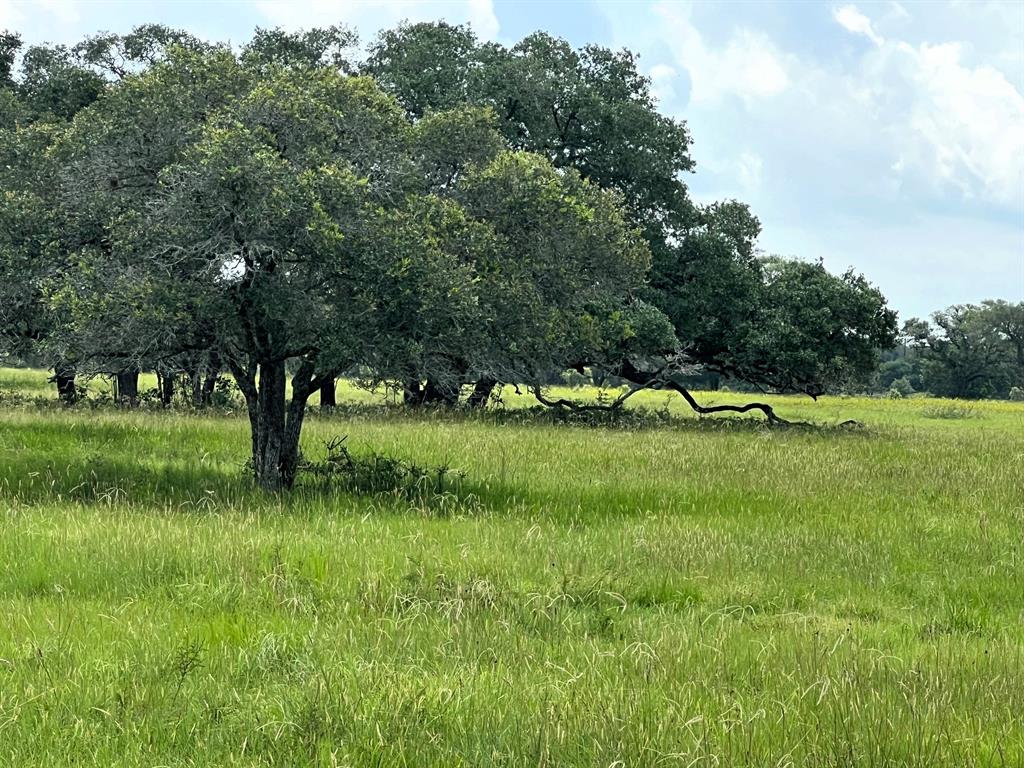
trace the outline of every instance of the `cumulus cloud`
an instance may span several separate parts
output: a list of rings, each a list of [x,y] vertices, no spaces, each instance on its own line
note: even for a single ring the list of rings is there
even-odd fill
[[[939,186],[951,185],[967,197],[978,197],[1002,204],[1019,203],[1024,192],[1024,97],[1003,73],[991,66],[966,64],[963,46],[959,42],[913,45],[901,40],[885,40],[874,31],[870,20],[848,5],[835,14],[836,21],[852,33],[868,35],[878,47],[864,57],[861,72],[852,83],[867,110],[891,139],[894,155],[893,170],[901,176],[914,175]]]
[[[662,32],[673,41],[672,50],[678,65],[689,73],[691,85],[691,101],[695,103],[713,103],[728,95],[737,96],[747,101],[770,97],[782,92],[789,86],[790,80],[785,59],[765,35],[746,29],[737,29],[725,46],[720,48],[707,44],[691,20],[688,6],[665,2],[655,5],[655,12],[663,24]]]
[[[675,81],[677,74],[676,70],[672,66],[665,64],[657,64],[650,68],[648,75],[651,80],[651,89],[654,96],[660,104],[672,103],[676,99]]]
[[[877,45],[883,45],[884,39],[874,31],[871,20],[863,14],[853,5],[846,5],[834,10],[834,18],[839,24],[852,33],[864,35]],[[907,12],[899,6],[900,10]]]

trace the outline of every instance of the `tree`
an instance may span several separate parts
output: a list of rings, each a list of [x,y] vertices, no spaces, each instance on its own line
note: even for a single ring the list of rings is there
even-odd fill
[[[0,33],[0,88],[12,89],[15,85],[14,74],[14,66],[18,52],[22,46],[22,40],[18,33],[5,30]]]
[[[703,206],[691,202],[682,175],[694,169],[686,125],[659,114],[647,79],[639,73],[634,55],[592,45],[576,50],[565,41],[537,32],[512,47],[479,43],[468,28],[434,23],[407,25],[382,33],[371,47],[365,69],[397,97],[413,121],[428,121],[433,110],[450,110],[461,104],[489,106],[508,145],[543,155],[556,167],[574,170],[590,182],[619,194],[630,225],[641,231],[651,254],[650,286],[636,293],[648,303],[642,313],[647,318],[655,308],[672,320],[673,334],[654,333],[644,346],[645,354],[612,362],[610,369],[647,386],[655,368],[678,383],[682,371],[698,367],[745,380],[756,386],[817,394],[873,370],[875,353],[867,347],[891,345],[895,333],[894,318],[878,292],[856,275],[830,276],[822,267],[761,263],[755,249],[761,225],[744,204],[730,200]],[[558,369],[594,363],[572,357],[550,363]],[[800,320],[812,321],[805,334],[786,324]],[[651,356],[651,343],[675,339]]]
[[[346,337],[358,305],[353,277],[350,231],[373,226],[377,208],[392,188],[387,161],[404,132],[401,112],[367,80],[344,78],[324,71],[290,70],[255,78],[228,53],[196,54],[178,50],[145,75],[127,81],[74,126],[60,150],[66,161],[62,190],[80,220],[101,231],[101,243],[84,243],[77,253],[78,269],[53,297],[73,317],[64,334],[93,365],[139,363],[215,346],[232,372],[249,406],[255,475],[264,488],[288,487],[294,480],[304,405],[315,384],[351,362]],[[288,361],[295,361],[291,400],[285,405],[285,380]]]
[[[0,280],[0,355],[11,355],[19,359],[37,359],[54,367],[58,393],[61,399],[70,402],[76,398],[74,363],[46,347],[55,319],[45,297],[46,286],[59,275],[66,263],[66,229],[56,198],[57,166],[48,151],[64,130],[64,126],[56,123],[37,122],[0,128]]]
[[[658,113],[647,78],[639,72],[633,54],[591,45],[575,51],[566,41],[537,32],[510,48],[497,44],[480,45],[469,28],[441,23],[405,24],[381,33],[371,48],[364,69],[399,100],[413,120],[466,104],[490,107],[499,120],[497,126],[511,148],[534,152],[547,158],[556,167],[573,168],[593,184],[620,192],[632,223],[643,229],[652,247],[691,222],[694,211],[681,176],[695,167],[689,155],[690,138],[685,124]]]
[[[72,51],[65,46],[38,46],[31,46],[26,50],[21,63],[21,77],[18,84],[19,94],[34,120],[70,120],[76,113],[96,100],[105,89],[105,82],[103,77],[80,63]]]
[[[480,45],[469,28],[437,23],[406,25],[379,34],[364,68],[398,99],[416,125],[431,120],[432,113],[467,105],[487,108],[506,146],[539,154],[556,167],[574,171],[591,183],[618,193],[630,226],[640,228],[656,261],[666,242],[695,213],[679,175],[694,166],[688,155],[689,138],[684,125],[657,113],[647,81],[638,71],[632,54],[591,46],[575,52],[566,42],[538,32],[510,49],[494,44]],[[484,381],[473,401],[479,403],[493,381]],[[560,369],[575,362],[566,360],[554,364]]]
[[[933,327],[917,325],[916,330],[922,349],[922,375],[927,389],[934,394],[960,398],[977,398],[1006,396],[1011,386],[1024,383],[1024,368],[1020,354],[1024,313],[1024,303],[1015,305],[1004,301],[987,301],[979,305],[955,305],[932,316]]]
[[[211,47],[185,31],[171,28],[158,24],[146,24],[135,27],[130,33],[123,35],[105,32],[88,37],[73,47],[70,51],[78,62],[103,77],[121,80],[133,74],[137,74],[166,59],[171,48],[179,48],[199,52]]]
[[[243,49],[241,59],[247,67],[259,70],[275,68],[308,68],[325,67],[348,74],[354,70],[350,58],[358,42],[358,35],[341,24],[329,27],[298,31],[290,33],[279,28],[265,29],[257,27],[252,38]]]
[[[178,49],[141,76],[126,79],[79,117],[54,154],[61,159],[61,196],[77,224],[75,267],[50,294],[66,320],[59,337],[92,366],[148,364],[199,349],[216,349],[246,398],[251,425],[253,470],[265,489],[288,488],[295,480],[306,401],[316,389],[356,364],[383,375],[407,374],[409,365],[428,367],[438,382],[463,371],[501,370],[527,377],[549,363],[605,343],[602,334],[642,279],[648,263],[645,244],[626,224],[615,197],[533,155],[483,152],[464,138],[484,135],[485,116],[465,111],[424,122],[423,133],[411,132],[403,111],[367,77],[347,77],[327,67],[252,67],[223,50],[199,53]],[[508,353],[496,329],[519,322],[518,352]],[[422,136],[450,132],[453,140],[428,151]],[[429,176],[424,170],[455,165],[455,174]],[[522,307],[505,306],[513,295],[525,299]]]
[[[471,78],[478,52],[478,44],[475,36],[468,27],[450,25],[444,22],[409,24],[403,24],[394,29],[382,31],[371,47],[364,71],[375,78],[384,89],[394,94],[412,120],[424,117],[430,111],[444,111],[477,101],[476,95],[471,92]]]
[[[992,325],[994,329],[1006,342],[1012,351],[1016,370],[1012,374],[1016,385],[1024,385],[1024,302],[1012,303],[1002,300],[986,300],[981,303],[981,312]]]

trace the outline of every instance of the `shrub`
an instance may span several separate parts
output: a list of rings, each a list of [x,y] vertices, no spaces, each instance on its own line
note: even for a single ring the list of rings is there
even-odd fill
[[[353,455],[345,444],[346,437],[334,438],[326,444],[326,457],[320,462],[302,461],[300,473],[324,486],[358,495],[399,497],[408,501],[431,506],[439,504],[444,508],[453,507],[463,508],[475,501],[471,494],[464,493],[465,474],[445,466],[425,467],[406,460],[377,454],[362,456]]]
[[[1017,386],[1013,386],[1009,391],[1009,400],[1019,402],[1024,401],[1024,388]]]
[[[915,392],[914,388],[907,377],[901,377],[893,381],[890,387],[890,391],[895,390],[899,391],[900,394],[905,397],[910,395]]]

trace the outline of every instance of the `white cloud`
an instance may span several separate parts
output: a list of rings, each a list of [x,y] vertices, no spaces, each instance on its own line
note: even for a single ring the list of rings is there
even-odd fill
[[[904,43],[898,47],[904,57],[907,75],[917,88],[908,124],[931,152],[937,174],[961,187],[968,194],[977,194],[1001,202],[1020,200],[1024,190],[1024,96],[997,70],[988,66],[970,67],[961,64],[961,46],[957,44],[912,47]]]
[[[889,16],[895,19],[910,19],[911,15],[901,3],[895,1],[890,3],[888,16]]]
[[[746,29],[737,29],[724,48],[717,48],[707,45],[702,36],[690,20],[688,7],[664,2],[656,5],[654,9],[663,24],[663,34],[672,40],[672,50],[677,63],[689,73],[691,84],[691,101],[698,104],[715,102],[727,95],[736,95],[747,101],[774,96],[789,87],[790,81],[785,60],[766,36]]]
[[[293,29],[344,23],[357,29],[364,41],[372,37],[378,30],[392,27],[405,19],[413,22],[443,20],[456,24],[469,23],[479,38],[492,41],[499,33],[499,24],[491,0],[445,0],[441,2],[426,3],[415,0],[363,0],[359,3],[345,0],[308,0],[299,4],[288,0],[256,0],[255,7],[272,25]]]
[[[833,16],[839,24],[852,33],[866,36],[876,45],[883,45],[884,39],[875,32],[870,19],[859,11],[854,5],[846,5],[835,10]],[[898,7],[905,13],[905,9]]]
[[[471,25],[479,37],[490,40],[495,39],[499,33],[500,27],[498,19],[494,9],[492,0],[468,0]]]
[[[912,174],[939,187],[951,185],[967,197],[976,197],[1002,204],[1019,205],[1024,195],[1024,97],[1000,71],[991,66],[970,66],[963,62],[963,45],[954,43],[912,45],[904,41],[884,39],[874,31],[871,21],[852,6],[846,6],[835,13],[836,21],[852,33],[868,35],[878,47],[864,56],[861,72],[849,79],[848,91],[856,96],[866,113],[891,139],[892,152],[898,157],[891,168],[903,178]]]
[[[651,89],[654,96],[660,104],[669,104],[673,102],[676,97],[675,84],[675,80],[677,73],[673,67],[665,64],[657,64],[650,68],[648,75],[651,80]]]

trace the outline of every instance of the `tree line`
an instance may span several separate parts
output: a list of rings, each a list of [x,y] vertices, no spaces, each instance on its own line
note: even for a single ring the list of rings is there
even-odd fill
[[[746,205],[734,200],[701,205],[689,196],[684,175],[695,170],[686,123],[661,115],[632,53],[595,46],[577,47],[539,32],[510,47],[478,41],[467,26],[407,23],[380,33],[360,55],[352,31],[336,26],[295,33],[261,29],[239,50],[154,24],[123,35],[100,33],[72,46],[23,46],[17,33],[0,35],[0,342],[4,353],[44,361],[64,398],[76,397],[75,376],[100,372],[116,376],[122,393],[131,398],[139,370],[156,370],[167,398],[183,379],[196,403],[209,397],[221,372],[232,376],[248,405],[255,478],[266,489],[290,488],[299,465],[298,443],[308,399],[320,389],[329,400],[337,376],[355,371],[366,384],[395,387],[407,404],[483,405],[501,383],[524,387],[551,407],[584,407],[548,396],[545,385],[554,373],[597,369],[641,387],[678,391],[698,412],[759,409],[777,421],[767,404],[704,408],[687,391],[686,376],[702,370],[759,388],[816,395],[863,380],[897,339],[896,316],[877,289],[853,270],[835,276],[820,263],[764,256],[756,247],[761,225]]]
[[[955,305],[932,315],[930,321],[912,317],[902,325],[896,348],[884,351],[876,380],[877,389],[904,396],[919,392],[954,398],[1004,398],[1024,400],[1024,302],[1013,303],[1002,300],[989,300],[976,304]]]

